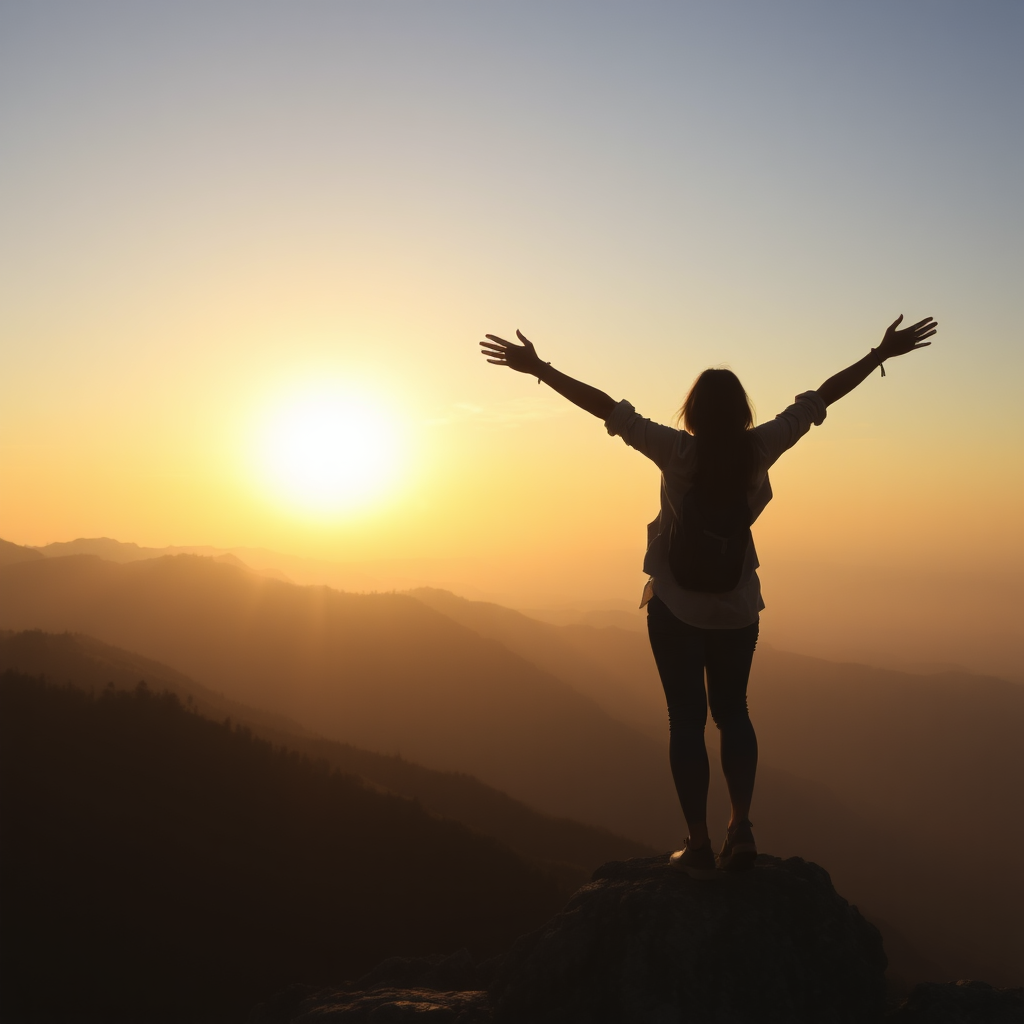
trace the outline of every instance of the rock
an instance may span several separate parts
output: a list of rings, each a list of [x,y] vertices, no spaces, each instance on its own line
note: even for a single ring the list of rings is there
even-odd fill
[[[395,957],[385,960],[353,985],[358,990],[370,990],[378,987],[431,989],[437,991],[459,991],[480,990],[485,987],[480,978],[469,951],[464,948],[449,956],[437,955],[416,958]]]
[[[947,984],[931,983],[918,984],[898,1009],[888,1019],[891,1024],[1024,1024],[1024,989],[998,989],[982,981],[961,981]]]
[[[425,957],[393,957],[386,960],[345,989],[328,989],[315,992],[300,986],[294,986],[260,1006],[250,1017],[250,1024],[316,1024],[334,1022],[383,1024],[420,1021],[436,1024],[491,1024],[491,1011],[487,994],[468,950],[462,949],[448,956],[439,954]]]
[[[518,941],[506,957],[491,988],[495,1024],[760,1024],[856,1024],[881,1021],[884,1011],[886,960],[878,930],[835,892],[826,870],[798,858],[759,857],[754,870],[713,882],[695,881],[672,870],[666,856],[605,864],[549,924]]]
[[[383,1024],[421,1021],[436,1024],[881,1024],[1024,1024],[1024,990],[999,990],[980,981],[917,985],[899,1008],[885,1017],[885,957],[879,932],[835,892],[826,870],[798,858],[758,857],[755,870],[712,882],[697,882],[670,869],[666,856],[605,864],[548,924],[519,940],[506,955],[476,966],[465,948],[448,956],[392,957],[344,988],[319,990],[295,985],[255,1009],[249,1024]]]
[[[290,1024],[363,1024],[412,1024],[419,1022],[434,1024],[490,1024],[492,1018],[486,991],[443,992],[427,989],[396,989],[384,987],[370,991],[321,993],[300,1006],[298,1014],[290,1018]]]

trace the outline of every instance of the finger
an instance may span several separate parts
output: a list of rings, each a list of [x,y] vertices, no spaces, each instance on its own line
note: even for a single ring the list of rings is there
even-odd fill
[[[496,359],[487,359],[486,362],[496,365],[508,365],[507,362],[508,361]]]
[[[925,341],[926,342],[920,342],[914,345],[914,350],[921,348],[928,347],[933,343]]]
[[[499,343],[505,346],[509,346],[511,343],[497,336],[489,334],[486,334],[485,337],[486,338],[493,342]]]
[[[532,352],[534,351],[534,347],[532,343],[523,335],[521,331],[517,329],[516,333],[521,342]]]
[[[909,329],[915,331],[921,328],[936,322],[931,317],[927,317],[911,326]]]
[[[905,315],[900,314],[894,322],[890,326],[887,330],[895,330],[902,321]]]
[[[508,350],[508,346],[502,346],[489,342],[480,342],[479,344],[481,348],[489,351],[500,352],[504,352]]]

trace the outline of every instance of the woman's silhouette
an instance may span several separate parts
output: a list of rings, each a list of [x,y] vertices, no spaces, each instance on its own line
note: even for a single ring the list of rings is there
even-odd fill
[[[746,690],[763,605],[757,573],[758,561],[748,528],[773,497],[767,470],[814,425],[823,423],[827,407],[854,389],[887,359],[927,346],[938,325],[930,317],[900,331],[901,315],[886,331],[880,345],[857,362],[826,380],[816,391],[805,392],[773,420],[755,427],[745,390],[731,370],[707,369],[696,379],[681,409],[682,430],[643,419],[630,404],[563,374],[539,358],[532,343],[518,331],[519,345],[489,334],[480,344],[489,362],[534,376],[575,404],[603,420],[608,431],[655,462],[662,472],[660,513],[649,526],[644,570],[650,574],[641,603],[648,608],[648,633],[668,703],[671,770],[689,833],[681,850],[671,855],[671,865],[696,878],[714,878],[716,865],[705,822],[709,771],[704,735],[708,705],[721,735],[721,761],[731,801],[731,815],[717,867],[728,871],[751,867],[757,854],[749,814],[757,763],[757,740],[747,712]]]

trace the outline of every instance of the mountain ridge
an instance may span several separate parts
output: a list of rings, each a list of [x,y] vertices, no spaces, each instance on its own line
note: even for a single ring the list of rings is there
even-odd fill
[[[498,644],[463,627],[412,598],[396,594],[352,595],[321,587],[299,587],[259,577],[195,556],[183,555],[119,565],[90,556],[74,556],[0,568],[0,627],[79,631],[159,660],[230,696],[288,716],[330,738],[388,753],[400,753],[427,767],[468,772],[551,815],[570,816],[664,847],[672,837],[651,835],[645,824],[674,811],[676,795],[661,768],[661,755],[646,738],[605,714],[588,698]],[[520,735],[530,737],[530,759],[523,760]],[[637,805],[637,772],[649,780]]]
[[[351,742],[440,768],[469,772],[541,810],[596,824],[663,848],[679,844],[681,821],[665,764],[664,742],[617,723],[593,701],[492,637],[484,637],[406,595],[346,595],[319,587],[297,587],[256,577],[231,566],[188,556],[120,567],[77,556],[0,569],[0,626],[83,630],[103,617],[115,634],[100,637],[165,659],[184,672],[188,645],[207,668],[205,679],[230,692],[221,669],[229,665],[249,704],[261,702],[260,683],[280,700],[271,709],[284,714],[305,700],[305,725],[323,733],[325,717],[308,714],[320,699],[332,714],[355,709],[345,720]],[[972,975],[1019,984],[1024,894],[1011,866],[1016,822],[991,817],[990,808],[1013,803],[1021,717],[1014,685],[946,673],[933,688],[930,677],[826,663],[766,650],[756,657],[750,699],[762,744],[755,817],[762,848],[827,863],[842,890],[943,969],[941,980]],[[627,668],[644,638],[608,627],[578,634],[610,668],[614,660],[601,642],[612,637]],[[959,820],[990,842],[953,848],[946,840],[948,805],[944,786],[957,795]],[[480,770],[486,756],[505,758],[512,774],[499,779]],[[447,761],[431,763],[415,745],[425,730]],[[661,685],[650,679],[632,690],[653,708]],[[721,820],[723,795],[721,784],[711,790],[711,821]],[[121,583],[148,579],[156,589],[148,596]],[[273,657],[263,655],[283,629],[288,637]],[[908,824],[907,806],[928,808]],[[329,705],[339,685],[345,701]],[[929,700],[945,686],[950,699]],[[506,781],[523,771],[518,790]],[[552,794],[565,802],[552,809]]]
[[[215,721],[231,720],[278,747],[290,749],[358,777],[382,791],[420,802],[429,812],[459,822],[506,845],[516,853],[557,873],[571,889],[583,883],[595,867],[607,860],[650,855],[651,847],[575,821],[549,817],[464,773],[434,771],[401,758],[372,752],[327,739],[288,719],[231,700],[209,690],[170,667],[79,634],[49,634],[33,631],[20,633],[0,632],[0,669],[43,678],[56,685],[69,685],[97,695],[109,688],[131,691],[142,681],[155,693],[169,691],[200,715]]]

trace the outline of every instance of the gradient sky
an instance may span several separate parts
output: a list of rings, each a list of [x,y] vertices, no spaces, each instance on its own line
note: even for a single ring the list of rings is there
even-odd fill
[[[0,537],[31,545],[100,534],[147,544],[256,545],[321,559],[456,559],[489,567],[472,585],[494,595],[634,597],[646,523],[657,509],[657,470],[531,379],[484,364],[475,348],[483,333],[525,331],[553,364],[667,421],[701,368],[726,363],[740,374],[763,420],[877,343],[897,313],[940,320],[938,342],[870,379],[773,470],[776,499],[756,531],[762,563],[832,563],[910,573],[936,569],[1024,582],[1021,333],[1014,301],[1021,288],[1024,6],[1014,2],[706,3],[109,3],[76,1],[0,5],[0,404]],[[391,473],[373,500],[325,511],[300,506],[268,462],[286,412],[325,395],[353,398]]]

